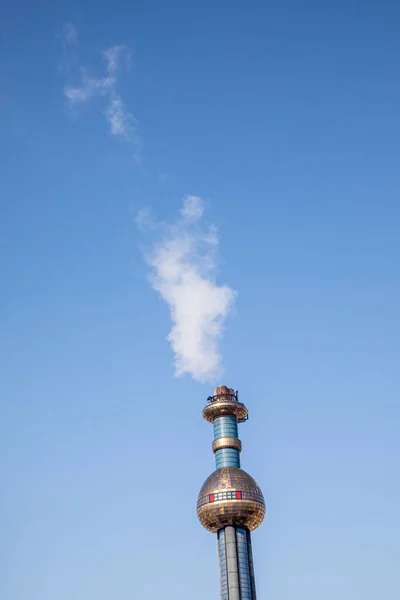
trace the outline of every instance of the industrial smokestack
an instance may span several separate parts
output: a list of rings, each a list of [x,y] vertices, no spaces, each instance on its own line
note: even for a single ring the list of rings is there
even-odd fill
[[[220,571],[221,600],[256,600],[256,595],[254,571],[250,532],[257,528],[262,523],[266,511],[264,498],[260,488],[253,478],[240,468],[240,455],[242,445],[238,435],[238,424],[247,420],[248,411],[245,405],[238,400],[238,393],[222,384],[216,388],[213,396],[209,397],[206,406],[203,410],[203,418],[213,424],[214,434],[213,451],[215,455],[216,469],[206,480],[198,494],[197,511],[200,522],[208,531],[217,534]]]

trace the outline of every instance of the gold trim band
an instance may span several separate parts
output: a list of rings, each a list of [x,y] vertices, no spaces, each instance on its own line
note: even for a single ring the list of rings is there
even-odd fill
[[[223,437],[215,440],[212,445],[212,449],[214,453],[218,450],[225,448],[232,448],[237,449],[240,453],[242,450],[242,444],[240,439],[232,437]]]

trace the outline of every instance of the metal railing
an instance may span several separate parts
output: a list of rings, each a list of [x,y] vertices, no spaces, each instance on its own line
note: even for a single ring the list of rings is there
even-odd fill
[[[209,396],[207,399],[207,403],[211,403],[216,401],[221,398],[230,397],[231,399],[236,401],[239,402],[238,393],[238,391],[236,391],[236,392],[232,394],[230,393],[218,394],[213,396]]]

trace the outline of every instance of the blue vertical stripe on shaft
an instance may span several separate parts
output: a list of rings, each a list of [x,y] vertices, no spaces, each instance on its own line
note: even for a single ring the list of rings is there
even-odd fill
[[[250,531],[247,531],[247,538],[248,552],[250,571],[250,576],[252,591],[252,600],[257,600],[255,581],[254,568],[251,537]]]
[[[223,529],[218,532],[218,548],[220,571],[220,580],[221,596],[221,600],[229,600],[228,586],[227,569],[226,551],[225,536],[225,532]]]
[[[252,576],[252,566],[249,555],[248,536],[249,535],[247,530],[243,528],[237,528],[236,531],[238,555],[239,572],[239,576],[241,595],[241,600],[256,600],[253,596]]]

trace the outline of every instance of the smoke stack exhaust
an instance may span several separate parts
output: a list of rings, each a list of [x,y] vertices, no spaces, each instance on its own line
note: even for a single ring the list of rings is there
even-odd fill
[[[201,221],[204,209],[203,201],[198,196],[187,196],[184,200],[179,219],[171,225],[162,227],[162,234],[153,242],[151,251],[146,255],[146,259],[151,268],[150,283],[169,307],[172,324],[168,339],[173,351],[175,360],[175,375],[180,376],[187,373],[200,382],[212,382],[222,374],[222,361],[219,346],[225,320],[232,308],[236,297],[236,292],[226,285],[218,285],[216,281],[218,235],[215,227],[202,225]],[[152,226],[151,231],[160,230]]]

